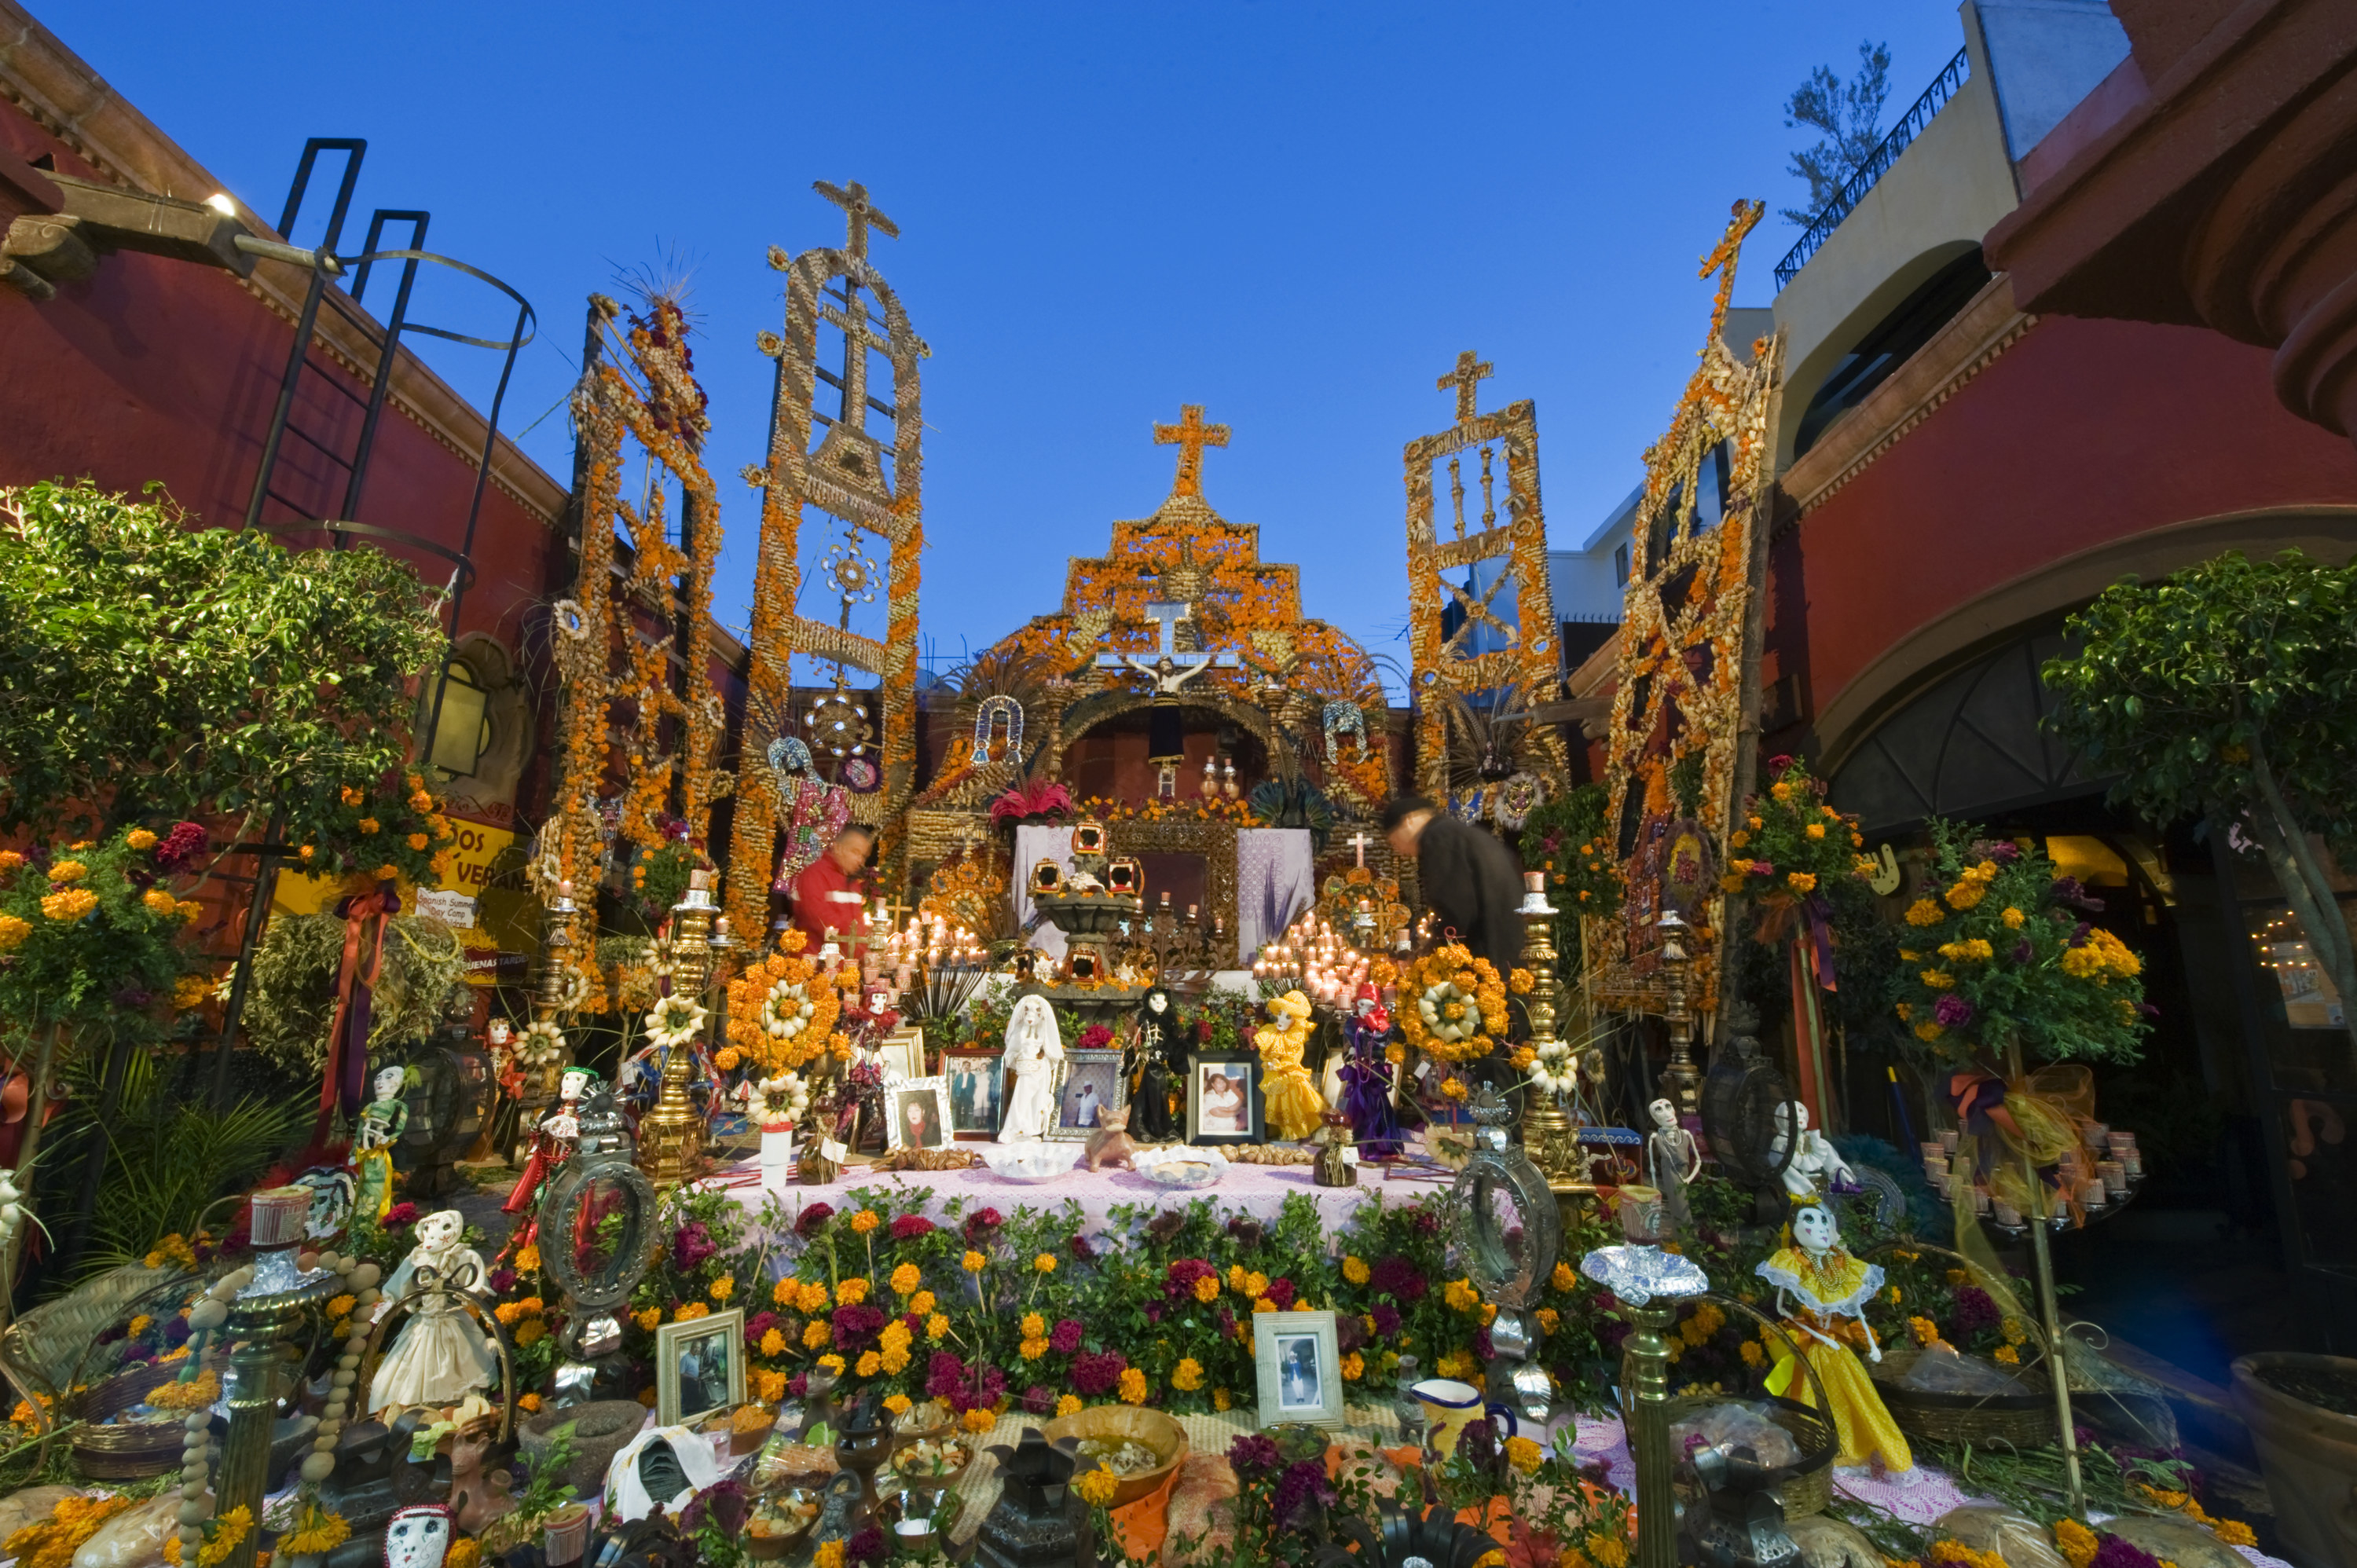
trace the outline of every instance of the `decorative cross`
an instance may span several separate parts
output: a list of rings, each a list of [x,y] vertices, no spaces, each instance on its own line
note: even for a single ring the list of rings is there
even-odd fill
[[[1223,424],[1206,424],[1202,418],[1202,405],[1183,404],[1181,419],[1178,424],[1155,424],[1154,438],[1157,445],[1178,445],[1180,451],[1171,496],[1200,496],[1201,451],[1206,446],[1224,448],[1229,443],[1230,428]]]
[[[1453,384],[1456,389],[1458,423],[1461,425],[1470,424],[1477,416],[1477,388],[1480,381],[1492,377],[1494,371],[1491,363],[1477,360],[1474,351],[1468,349],[1458,353],[1454,371],[1437,379],[1436,389],[1446,391]]]
[[[1159,626],[1159,649],[1152,660],[1141,655],[1115,652],[1102,653],[1095,661],[1098,669],[1130,669],[1155,678],[1157,695],[1178,695],[1186,682],[1211,667],[1236,668],[1240,662],[1235,653],[1179,652],[1175,644],[1175,629],[1178,622],[1191,618],[1189,605],[1169,601],[1152,601],[1145,607],[1146,616]]]
[[[1716,271],[1722,274],[1714,302],[1710,338],[1718,338],[1730,301],[1741,244],[1764,212],[1764,202],[1738,199],[1731,207],[1729,222],[1717,246],[1700,259],[1698,277],[1706,279]]]
[[[898,226],[872,204],[863,185],[856,181],[842,188],[822,179],[813,183],[813,189],[844,209],[846,215],[848,231],[845,250],[854,260],[866,261],[867,249],[867,231],[872,227],[893,238],[899,238]]]
[[[1356,866],[1363,870],[1365,863],[1365,850],[1375,842],[1361,830],[1344,843],[1353,848]]]

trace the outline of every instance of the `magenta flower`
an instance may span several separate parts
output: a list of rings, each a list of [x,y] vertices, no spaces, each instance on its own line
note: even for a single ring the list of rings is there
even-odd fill
[[[1940,996],[1933,1009],[1935,1022],[1946,1028],[1960,1028],[1969,1024],[1975,1015],[1974,1006],[1960,996],[1950,992]]]

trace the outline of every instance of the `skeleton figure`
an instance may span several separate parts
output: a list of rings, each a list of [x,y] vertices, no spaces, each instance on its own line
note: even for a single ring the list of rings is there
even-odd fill
[[[1045,998],[1035,994],[1020,998],[1012,1009],[1005,1037],[1005,1063],[1016,1077],[999,1132],[999,1142],[1039,1140],[1054,1123],[1056,1111],[1052,1065],[1063,1059],[1063,1048],[1052,1009]]]

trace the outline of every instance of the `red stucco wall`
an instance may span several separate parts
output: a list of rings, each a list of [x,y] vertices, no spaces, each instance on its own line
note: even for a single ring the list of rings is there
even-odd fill
[[[235,526],[242,518],[292,338],[292,327],[227,272],[146,255],[109,254],[92,278],[59,287],[55,299],[38,304],[0,286],[0,485],[85,475],[109,489],[134,493],[155,479],[202,522]],[[358,520],[423,535],[457,548],[464,532],[474,466],[391,405],[382,418]],[[485,631],[514,649],[527,607],[545,594],[563,551],[557,533],[495,486],[488,488],[472,549],[478,578],[464,607],[462,631]],[[0,102],[0,142],[27,162],[48,153],[60,172],[86,178],[104,177],[11,104]],[[289,438],[307,461],[281,466],[276,488],[320,514],[339,511],[344,476]],[[294,420],[349,454],[359,424],[359,410],[316,384]],[[404,553],[431,583],[447,581],[449,564],[424,552]]]
[[[2357,454],[2347,440],[2295,417],[2276,400],[2268,378],[2269,354],[2204,329],[2055,317],[2046,317],[1776,543],[1770,564],[1768,678],[1798,674],[1809,696],[1802,711],[1813,714],[1899,639],[1989,591],[2082,550],[2174,523],[2271,507],[2357,503]]]

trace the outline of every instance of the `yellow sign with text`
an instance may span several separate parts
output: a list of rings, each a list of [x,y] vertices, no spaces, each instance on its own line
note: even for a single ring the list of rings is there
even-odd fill
[[[478,900],[483,898],[495,861],[517,840],[516,832],[454,816],[449,820],[456,835],[450,872],[439,883],[439,889]],[[341,884],[329,878],[283,872],[277,879],[272,903],[272,913],[306,914],[330,912],[342,894]],[[421,913],[417,890],[403,885],[404,913]],[[479,908],[472,923],[479,928],[486,926],[486,913]],[[505,902],[494,894],[494,902]]]

